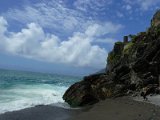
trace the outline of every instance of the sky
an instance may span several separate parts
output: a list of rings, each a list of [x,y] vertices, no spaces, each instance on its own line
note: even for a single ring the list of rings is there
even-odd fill
[[[0,68],[23,70],[42,72],[47,72],[60,74],[79,75],[85,75],[90,74],[105,68],[107,55],[112,49],[115,42],[118,41],[122,41],[124,35],[137,34],[138,32],[145,31],[150,25],[151,18],[157,9],[158,11],[160,4],[160,0],[90,0],[0,0]]]

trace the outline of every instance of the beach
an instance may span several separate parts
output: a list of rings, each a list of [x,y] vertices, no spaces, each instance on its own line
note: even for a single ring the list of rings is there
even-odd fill
[[[148,103],[145,102],[141,102],[135,101],[129,98],[123,97],[124,98],[108,99],[97,104],[91,109],[90,110],[90,111],[82,113],[83,114],[78,115],[74,118],[71,120],[160,120],[160,109],[158,106]]]
[[[49,105],[41,105],[39,106],[34,107],[30,108],[27,108],[22,110],[10,112],[5,113],[0,115],[0,120],[70,120],[70,118],[77,114],[79,114],[77,113],[81,111],[80,110],[66,109],[62,108]]]
[[[47,105],[38,106],[21,110],[20,111],[8,112],[0,115],[0,120],[159,120],[160,118],[160,107],[157,106],[153,104],[151,104],[147,102],[136,101],[130,98],[126,97],[122,97],[120,98],[112,99],[108,99],[104,101],[102,101],[92,106],[86,107],[88,108],[78,109],[68,109]]]

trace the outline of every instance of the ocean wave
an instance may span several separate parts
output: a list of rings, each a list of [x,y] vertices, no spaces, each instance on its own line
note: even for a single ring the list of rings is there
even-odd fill
[[[38,105],[46,105],[53,104],[58,105],[59,103],[59,107],[62,107],[64,102],[62,98],[62,96],[67,88],[66,86],[59,86],[47,84],[39,84],[35,85],[18,85],[6,90],[1,90],[0,99],[0,113],[5,113],[5,112],[18,110],[31,107]]]

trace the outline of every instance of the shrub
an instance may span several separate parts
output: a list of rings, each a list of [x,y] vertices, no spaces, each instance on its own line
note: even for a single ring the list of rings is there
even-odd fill
[[[125,45],[123,50],[123,54],[127,54],[128,55],[129,54],[131,49],[133,48],[131,47],[135,44],[133,42],[129,42],[129,43]]]

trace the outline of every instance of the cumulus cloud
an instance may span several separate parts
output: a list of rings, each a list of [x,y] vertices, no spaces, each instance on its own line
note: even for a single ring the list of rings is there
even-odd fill
[[[7,29],[6,30],[7,22],[3,17],[0,17],[0,34],[4,34],[4,33]]]
[[[114,24],[111,22],[105,22],[107,23],[99,24],[95,23],[95,24],[89,26],[86,31],[85,34],[87,34],[89,36],[101,36],[112,33],[115,33],[123,27],[122,25],[118,24]]]
[[[84,66],[93,67],[97,68],[104,67],[107,54],[107,52],[104,48],[100,48],[100,47],[96,45],[92,45],[93,39],[94,41],[94,36],[97,30],[101,30],[102,29],[100,25],[92,25],[93,29],[90,25],[83,33],[81,32],[76,32],[70,37],[64,41],[61,41],[59,37],[54,35],[54,34],[45,33],[43,29],[38,24],[32,23],[28,24],[26,28],[24,28],[19,32],[11,32],[7,30],[7,21],[2,17],[0,17],[0,37],[3,39],[0,39],[0,43],[1,49],[2,50],[9,53],[14,55],[18,55],[29,58],[33,59],[46,61],[55,63],[59,63],[68,64],[76,66]],[[92,29],[95,33],[91,32]],[[100,34],[99,32],[96,36]],[[103,31],[102,34],[104,34]]]
[[[112,0],[83,0],[76,0],[73,5],[74,9],[66,5],[65,1],[57,0],[52,0],[48,2],[42,1],[38,3],[33,4],[25,5],[21,8],[11,9],[1,15],[4,17],[0,17],[0,39],[0,47],[1,50],[10,54],[17,55],[33,59],[55,63],[66,64],[76,66],[100,68],[104,67],[107,55],[107,50],[95,44],[103,43],[107,46],[112,46],[115,41],[111,36],[119,31],[123,26],[119,24],[115,24],[111,22],[107,21],[100,21],[89,16],[88,16],[79,9],[85,5],[85,9],[91,9],[95,11],[100,11],[108,5],[112,3]],[[14,22],[22,23],[23,28],[18,28],[20,32],[13,32],[6,29],[8,24],[6,20]]]

